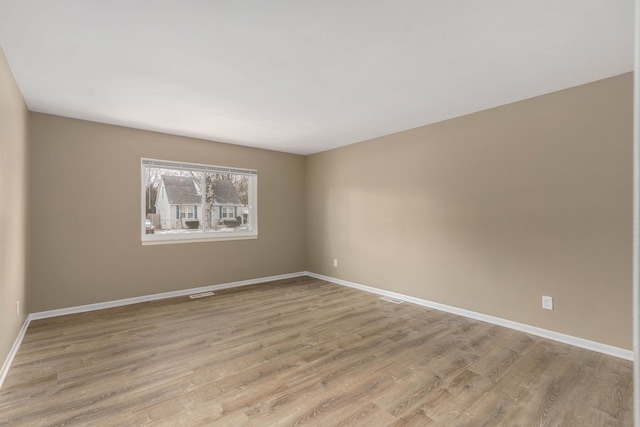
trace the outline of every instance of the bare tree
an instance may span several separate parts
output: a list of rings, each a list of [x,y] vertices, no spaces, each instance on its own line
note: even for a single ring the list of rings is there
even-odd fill
[[[237,191],[240,201],[244,206],[248,206],[248,177],[244,175],[235,175],[234,181],[234,185]]]
[[[155,205],[161,180],[161,169],[157,168],[147,167],[145,169],[145,188],[146,196],[145,194],[146,206],[146,214],[155,213]]]

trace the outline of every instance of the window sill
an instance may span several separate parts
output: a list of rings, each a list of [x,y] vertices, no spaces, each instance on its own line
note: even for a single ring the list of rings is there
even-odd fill
[[[146,237],[141,240],[142,247],[143,246],[173,244],[196,243],[224,241],[239,240],[252,240],[258,238],[258,234],[253,234],[249,235],[232,235],[215,237],[207,236],[186,238],[182,236],[176,236],[176,238],[168,238],[164,237],[159,239]]]

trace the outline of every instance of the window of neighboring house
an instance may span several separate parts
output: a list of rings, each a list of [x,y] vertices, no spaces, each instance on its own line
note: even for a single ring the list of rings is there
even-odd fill
[[[148,159],[142,158],[141,163],[141,195],[142,199],[141,230],[142,244],[185,243],[183,242],[257,238],[257,171],[253,170]],[[145,226],[145,222],[148,218],[154,226],[150,234]],[[241,213],[241,222],[236,217]]]
[[[183,206],[182,209],[181,218],[190,218],[188,219],[194,218],[194,207],[192,206]]]

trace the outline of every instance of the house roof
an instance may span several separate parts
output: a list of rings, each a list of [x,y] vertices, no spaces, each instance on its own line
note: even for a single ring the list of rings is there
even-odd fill
[[[213,182],[214,204],[219,205],[242,204],[238,193],[236,188],[230,180],[218,179]]]
[[[178,176],[162,175],[163,184],[170,204],[202,204],[202,199],[198,191],[192,178]]]
[[[189,205],[202,203],[201,195],[194,182],[193,178],[181,176],[162,175],[163,184],[170,204],[174,205],[185,204]],[[214,205],[242,205],[240,197],[236,188],[230,180],[220,179],[216,179],[213,184]]]

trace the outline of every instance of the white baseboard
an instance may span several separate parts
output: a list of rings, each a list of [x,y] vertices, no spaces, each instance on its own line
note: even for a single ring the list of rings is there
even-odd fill
[[[189,295],[204,292],[231,288],[245,286],[303,276],[307,274],[306,272],[298,272],[286,274],[246,280],[195,288],[186,289],[137,297],[79,306],[33,313],[28,315],[4,363],[0,372],[0,388],[1,388],[17,352],[25,335],[29,325],[32,320],[42,319],[97,310],[134,304],[144,302]]]
[[[632,351],[584,339],[512,321],[476,312],[401,294],[343,280],[310,272],[305,273],[312,277],[349,287],[377,294],[399,299],[404,301],[450,313],[498,325],[567,344],[624,359],[634,361],[634,352]]]
[[[14,358],[18,350],[25,335],[31,320],[28,316],[24,322],[14,343],[2,366],[2,368],[0,371],[0,390],[4,382],[11,366]]]
[[[204,292],[238,287],[308,275],[315,278],[380,295],[387,296],[423,306],[509,328],[578,347],[602,353],[627,360],[634,361],[634,355],[633,351],[563,334],[516,322],[426,300],[347,281],[310,272],[293,273],[214,285],[155,294],[86,305],[33,313],[28,315],[0,371],[0,388],[1,388],[20,345],[32,320],[42,319],[103,309],[187,295]]]
[[[130,298],[85,305],[53,310],[33,313],[28,316],[32,320],[41,319],[104,309],[163,299],[189,295],[198,293],[251,285],[261,283],[291,278],[307,275],[306,272],[293,273],[246,280],[202,287],[179,290]]]
[[[28,315],[4,363],[0,372],[0,390],[9,370],[11,365],[25,335],[29,325],[32,320],[42,319],[66,315],[86,312],[128,305],[144,302],[189,295],[199,293],[244,286],[303,276],[307,275],[307,272],[299,272],[233,282],[196,288],[192,288],[168,292],[110,301],[47,311],[32,313]]]

